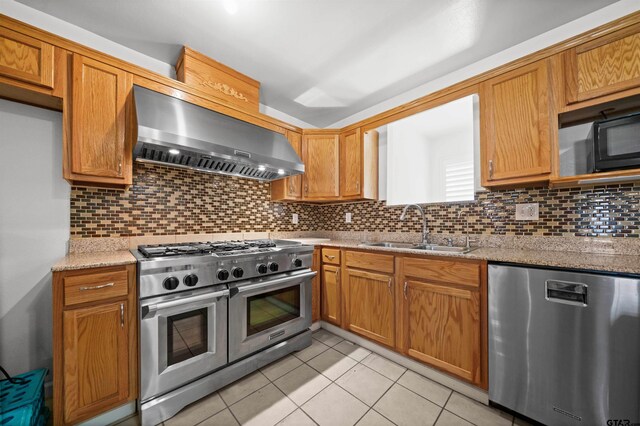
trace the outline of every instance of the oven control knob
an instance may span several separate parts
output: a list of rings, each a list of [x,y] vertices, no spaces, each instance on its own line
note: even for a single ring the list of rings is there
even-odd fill
[[[193,274],[191,274],[186,276],[185,276],[183,280],[184,284],[189,287],[192,287],[196,285],[198,281],[198,279],[197,275]]]
[[[244,273],[243,269],[239,267],[234,267],[231,272],[234,278],[240,278],[242,277]]]
[[[263,263],[262,264],[258,264],[256,268],[258,272],[258,273],[263,274],[267,273],[268,271],[267,265]]]
[[[279,267],[278,263],[274,262],[270,262],[268,266],[269,266],[269,270],[272,272],[277,272],[279,268]]]
[[[292,261],[294,267],[302,267],[303,263],[301,259],[297,258]]]
[[[172,276],[172,277],[165,278],[163,282],[163,287],[168,290],[174,290],[178,287],[179,283],[179,282],[178,278]]]
[[[228,279],[229,277],[229,272],[226,270],[222,269],[217,271],[217,277],[218,279],[223,281]]]

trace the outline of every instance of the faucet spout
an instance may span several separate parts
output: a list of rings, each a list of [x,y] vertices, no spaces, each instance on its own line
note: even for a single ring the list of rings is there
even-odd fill
[[[403,210],[399,219],[403,222],[406,218],[407,211],[412,207],[418,210],[422,217],[422,244],[429,244],[429,233],[427,227],[427,223],[426,216],[424,210],[420,205],[414,204],[410,204],[405,206]]]

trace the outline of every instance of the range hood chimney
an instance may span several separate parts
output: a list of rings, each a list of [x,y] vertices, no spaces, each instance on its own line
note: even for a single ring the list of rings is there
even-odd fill
[[[304,165],[284,135],[201,107],[176,98],[152,91],[135,85],[133,91],[138,129],[137,140],[132,154],[136,161],[161,164],[169,166],[193,169],[205,172],[237,176],[265,181],[269,181],[293,175],[304,173]]]

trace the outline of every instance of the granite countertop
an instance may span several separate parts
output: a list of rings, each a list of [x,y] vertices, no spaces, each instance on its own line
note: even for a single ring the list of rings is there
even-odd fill
[[[363,246],[361,242],[352,240],[331,240],[318,245],[345,248],[356,248],[362,250],[381,251],[432,256],[457,257],[462,258],[523,264],[588,270],[635,274],[640,274],[640,255],[627,255],[561,251],[484,247],[479,247],[468,253],[435,252],[413,249]]]
[[[79,253],[70,253],[52,266],[51,270],[54,272],[90,268],[114,266],[137,263],[135,257],[127,250],[117,250],[119,251],[103,252]]]

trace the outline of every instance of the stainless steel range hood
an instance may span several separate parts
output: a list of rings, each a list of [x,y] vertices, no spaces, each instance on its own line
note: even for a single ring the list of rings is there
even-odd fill
[[[133,89],[135,107],[137,118],[137,140],[133,153],[135,161],[164,164],[164,165],[194,169],[206,172],[229,175],[268,181],[304,172],[304,165],[285,137],[281,134],[195,105],[179,99],[155,92],[135,85]]]

